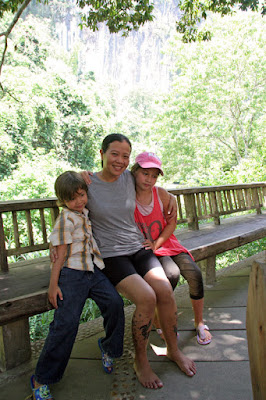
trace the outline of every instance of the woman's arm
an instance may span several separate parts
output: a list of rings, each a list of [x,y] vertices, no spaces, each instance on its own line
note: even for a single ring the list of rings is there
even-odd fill
[[[152,242],[149,240],[145,240],[144,245],[145,248],[151,248],[153,251],[158,249],[172,234],[175,231],[176,227],[176,214],[175,212],[175,217],[166,220],[167,224],[164,229],[156,240]],[[171,196],[169,192],[168,192],[164,189],[160,187],[158,189],[158,193],[163,205],[164,212],[165,216],[169,209],[169,203]]]
[[[166,207],[164,204],[164,215],[167,222],[169,221],[176,222],[177,218],[177,204],[175,196],[167,191],[163,188],[162,187],[158,187],[158,191],[160,198],[162,201],[162,203],[164,198],[166,202],[168,202]]]
[[[59,296],[60,300],[63,300],[63,296],[61,290],[58,285],[59,275],[65,260],[67,249],[67,244],[62,244],[64,245],[59,245],[56,247],[57,251],[57,257],[53,263],[50,278],[50,282],[48,290],[48,298],[50,302],[56,309],[58,308],[57,301],[57,296]]]

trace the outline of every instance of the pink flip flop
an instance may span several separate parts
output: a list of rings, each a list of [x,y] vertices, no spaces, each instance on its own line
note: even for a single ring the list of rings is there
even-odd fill
[[[213,340],[211,339],[204,341],[204,340],[206,337],[205,329],[209,331],[209,327],[207,325],[203,325],[201,326],[196,328],[197,336],[197,342],[201,345],[206,345],[208,344]]]

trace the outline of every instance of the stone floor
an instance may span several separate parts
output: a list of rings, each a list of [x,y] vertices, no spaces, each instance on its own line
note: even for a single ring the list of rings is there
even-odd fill
[[[82,325],[81,324],[71,358],[62,381],[50,388],[56,400],[161,400],[165,399],[190,400],[252,400],[252,395],[245,323],[248,285],[250,269],[255,258],[266,263],[266,250],[258,255],[235,264],[217,273],[217,282],[212,286],[205,287],[205,304],[204,317],[213,335],[213,340],[208,346],[198,346],[193,325],[193,315],[188,294],[187,285],[180,286],[174,291],[178,307],[179,341],[179,348],[196,362],[197,368],[197,374],[192,378],[185,376],[175,365],[164,356],[166,350],[163,342],[153,330],[151,334],[148,353],[151,366],[164,383],[164,387],[159,390],[151,390],[143,388],[137,380],[133,368],[133,360],[134,352],[131,336],[131,317],[135,306],[130,306],[125,309],[126,315],[126,330],[123,356],[117,361],[114,373],[110,375],[104,373],[102,367],[96,339],[103,335],[102,318]],[[10,371],[0,374],[0,399],[15,400],[24,400],[30,397],[29,377],[33,373],[37,358],[43,344],[42,340],[33,346],[33,356],[31,362]]]

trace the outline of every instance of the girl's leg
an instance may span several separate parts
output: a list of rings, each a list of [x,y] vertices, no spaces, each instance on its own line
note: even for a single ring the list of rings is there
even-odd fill
[[[134,366],[136,374],[140,382],[144,387],[154,389],[161,388],[163,384],[156,374],[152,370],[147,357],[147,346],[149,335],[152,325],[154,316],[154,312],[156,304],[156,297],[152,288],[146,283],[142,277],[137,274],[129,275],[117,284],[116,289],[124,296],[133,302],[136,306],[132,321],[132,333],[135,350],[135,357]]]
[[[173,257],[173,259],[178,266],[181,272],[181,274],[188,282],[191,301],[194,313],[195,325],[197,331],[200,327],[205,325],[203,320],[204,298],[204,291],[202,274],[200,269],[190,256],[189,254],[185,253],[181,253]],[[210,340],[212,336],[209,331],[205,329],[205,337],[201,342],[206,342]]]
[[[194,376],[196,369],[194,362],[183,354],[179,349],[176,337],[177,333],[177,309],[172,288],[161,267],[156,267],[147,272],[144,278],[153,289],[156,295],[158,315],[167,346],[167,354],[168,358],[175,362],[184,373],[189,376]]]
[[[92,287],[89,294],[92,299],[96,302],[100,310],[104,320],[104,326],[106,337],[102,339],[101,344],[103,349],[110,357],[114,358],[121,357],[123,352],[124,324],[125,323],[124,316],[124,305],[123,300],[109,280],[96,266],[93,276],[93,280]]]
[[[173,290],[174,290],[176,286],[179,281],[180,277],[180,270],[178,266],[170,256],[160,256],[162,257],[158,257],[158,259],[160,262],[162,266],[166,276],[168,279],[171,285]]]
[[[88,292],[86,281],[84,283],[84,276],[86,273],[82,271],[77,271],[67,268],[63,268],[60,274],[59,285],[63,294],[63,300],[58,300],[58,309],[55,310],[54,319],[50,325],[49,332],[37,364],[35,374],[36,381],[40,384],[49,384],[58,382],[62,377],[68,362],[76,336],[79,324],[80,315],[82,311]]]
[[[163,256],[158,258],[162,266],[166,276],[168,279],[173,289],[174,290],[180,278],[180,272],[179,268],[175,262],[174,262],[170,256]],[[157,309],[156,309],[154,321],[154,325],[158,333],[161,337],[163,339],[164,339],[159,320]]]

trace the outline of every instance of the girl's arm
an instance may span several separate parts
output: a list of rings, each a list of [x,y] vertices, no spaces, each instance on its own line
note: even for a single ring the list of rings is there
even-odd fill
[[[175,230],[176,228],[176,215],[175,213],[175,217],[170,219],[171,220],[167,219],[167,224],[164,229],[156,240],[152,242],[149,240],[145,240],[144,245],[146,249],[150,248],[154,251],[161,247],[166,240],[170,237]],[[158,193],[161,200],[163,204],[164,214],[165,215],[167,215],[169,207],[169,203],[171,196],[169,192],[168,192],[164,189],[160,187],[158,189]]]
[[[63,296],[61,290],[58,285],[59,276],[66,256],[67,248],[67,244],[62,244],[64,245],[58,245],[57,248],[57,257],[53,263],[50,278],[50,282],[48,290],[48,298],[50,302],[56,309],[58,308],[57,301],[57,296],[59,296],[60,300],[63,300]]]

